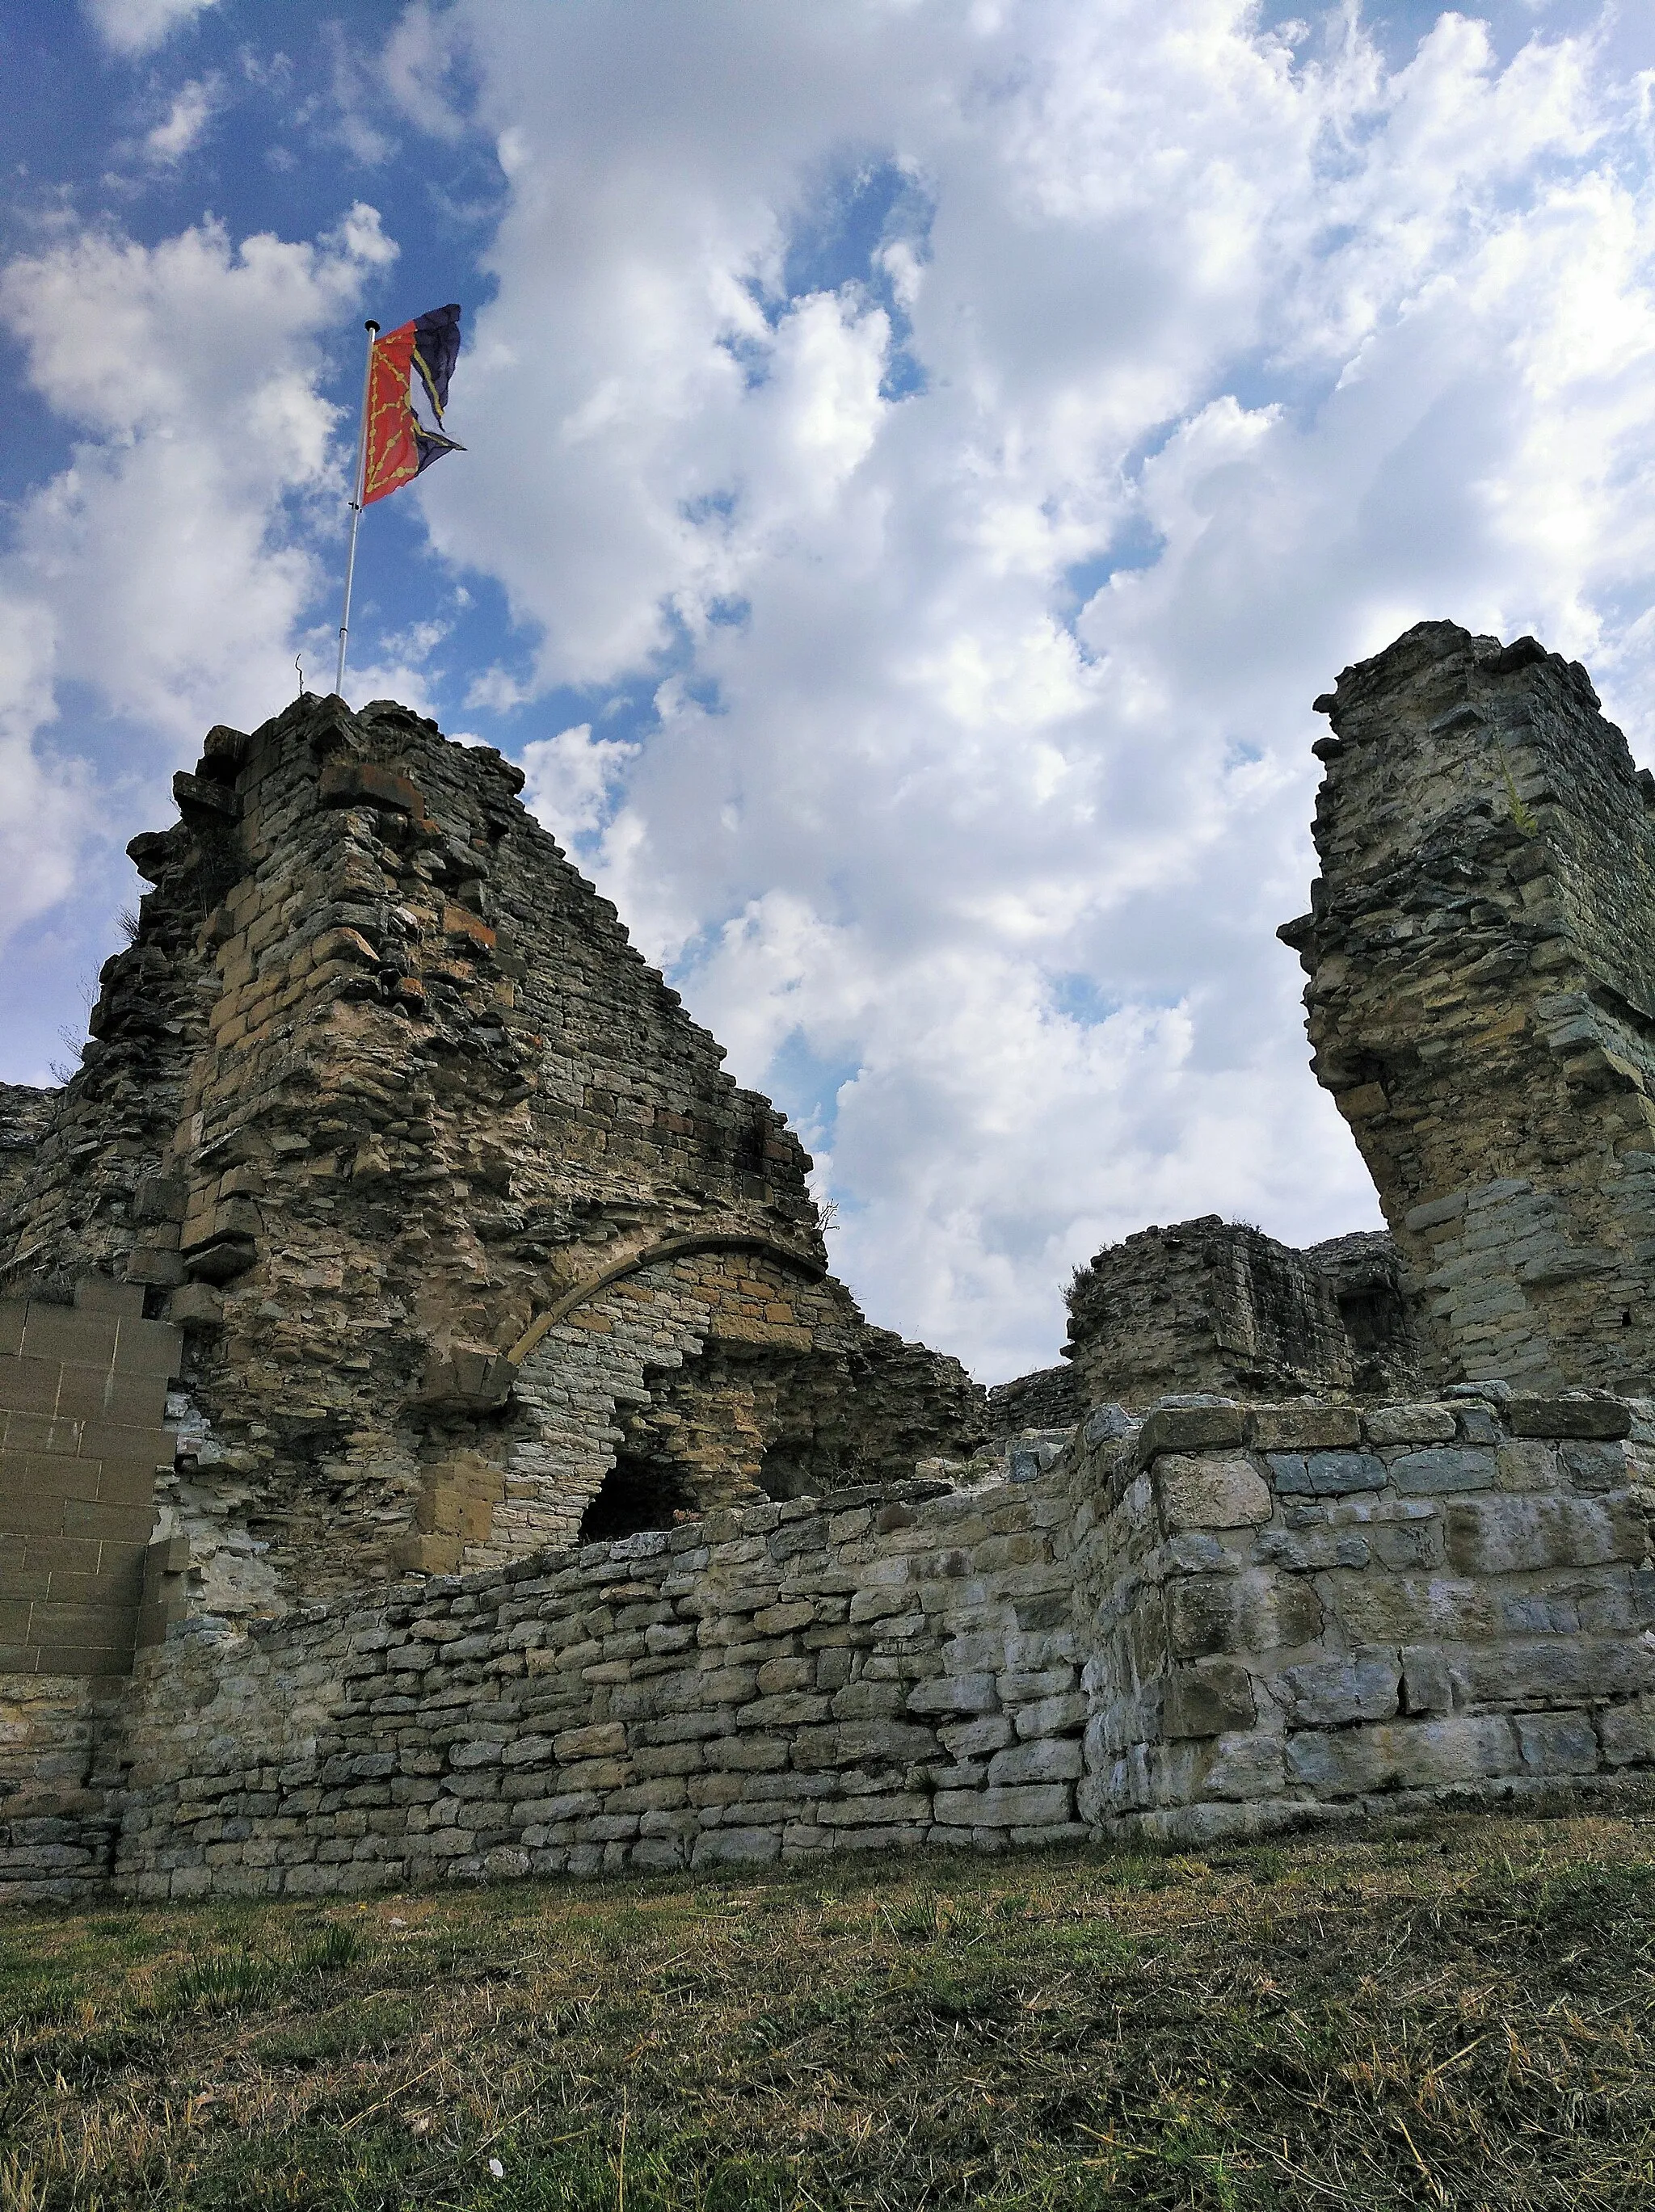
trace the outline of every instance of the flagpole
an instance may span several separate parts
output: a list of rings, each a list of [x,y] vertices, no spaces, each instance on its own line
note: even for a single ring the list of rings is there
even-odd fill
[[[368,416],[374,343],[380,325],[371,318],[364,323],[368,337],[359,434],[359,442],[351,505],[352,515],[343,604],[335,691],[343,696],[350,615],[358,529],[362,504],[368,423]]]

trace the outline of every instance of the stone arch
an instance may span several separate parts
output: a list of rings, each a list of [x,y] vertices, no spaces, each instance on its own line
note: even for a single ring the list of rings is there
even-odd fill
[[[636,1469],[642,1485],[692,1510],[767,1496],[767,1480],[786,1496],[812,1477],[823,1488],[846,1454],[853,1356],[864,1324],[849,1294],[809,1257],[762,1235],[721,1232],[667,1239],[585,1278],[543,1313],[512,1348],[513,1405],[486,1498],[472,1477],[468,1505],[446,1506],[455,1564],[470,1571],[580,1536],[583,1516],[618,1468]]]

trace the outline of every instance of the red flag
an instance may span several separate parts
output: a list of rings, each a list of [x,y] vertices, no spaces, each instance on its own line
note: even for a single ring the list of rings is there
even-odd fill
[[[459,306],[450,305],[423,315],[374,341],[368,384],[362,505],[371,504],[404,485],[445,453],[463,449],[441,429],[449,380],[459,345]]]

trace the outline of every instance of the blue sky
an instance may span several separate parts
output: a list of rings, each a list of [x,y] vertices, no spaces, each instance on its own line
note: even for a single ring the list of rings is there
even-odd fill
[[[16,374],[0,459],[0,1077],[49,1082],[137,887],[123,845],[169,817],[168,781],[215,720],[248,725],[330,676],[364,315],[391,324],[453,298],[466,315],[449,422],[467,447],[365,518],[349,696],[399,695],[523,762],[531,799],[754,1082],[793,1114],[839,1207],[835,1259],[875,1319],[959,1352],[989,1380],[1053,1357],[1068,1268],[1144,1222],[1219,1210],[1299,1243],[1378,1219],[1364,1171],[1305,1068],[1296,968],[1271,932],[1305,902],[1317,691],[1423,615],[1541,637],[1585,661],[1644,758],[1653,688],[1652,15],[1583,0],[1507,0],[1481,13],[1147,0],[40,0],[0,19],[8,83],[0,298]]]

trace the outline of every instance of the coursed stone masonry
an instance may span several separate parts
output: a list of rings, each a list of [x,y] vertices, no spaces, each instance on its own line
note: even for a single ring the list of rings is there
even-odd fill
[[[1524,637],[1507,646],[1446,623],[1425,623],[1342,678],[1317,704],[1332,720],[1315,829],[1321,869],[1310,913],[1280,933],[1303,958],[1313,1066],[1354,1131],[1398,1246],[1429,1371],[1438,1382],[1494,1376],[1538,1389],[1577,1383],[1648,1389],[1655,1364],[1655,778],[1636,770],[1622,732],[1603,719],[1586,672]]]
[[[239,1630],[198,1624],[140,1666],[132,1703],[133,1765],[114,1871],[130,1895],[337,1894],[417,1881],[774,1863],[853,1848],[984,1848],[1121,1836],[1186,1843],[1385,1812],[1645,1786],[1655,1758],[1655,1574],[1649,1543],[1655,1408],[1597,1395],[1543,1400],[1500,1393],[1401,1405],[1162,1407],[1137,1423],[1104,1409],[1042,1475],[965,1492],[916,1486],[704,1513],[697,1522]]]

